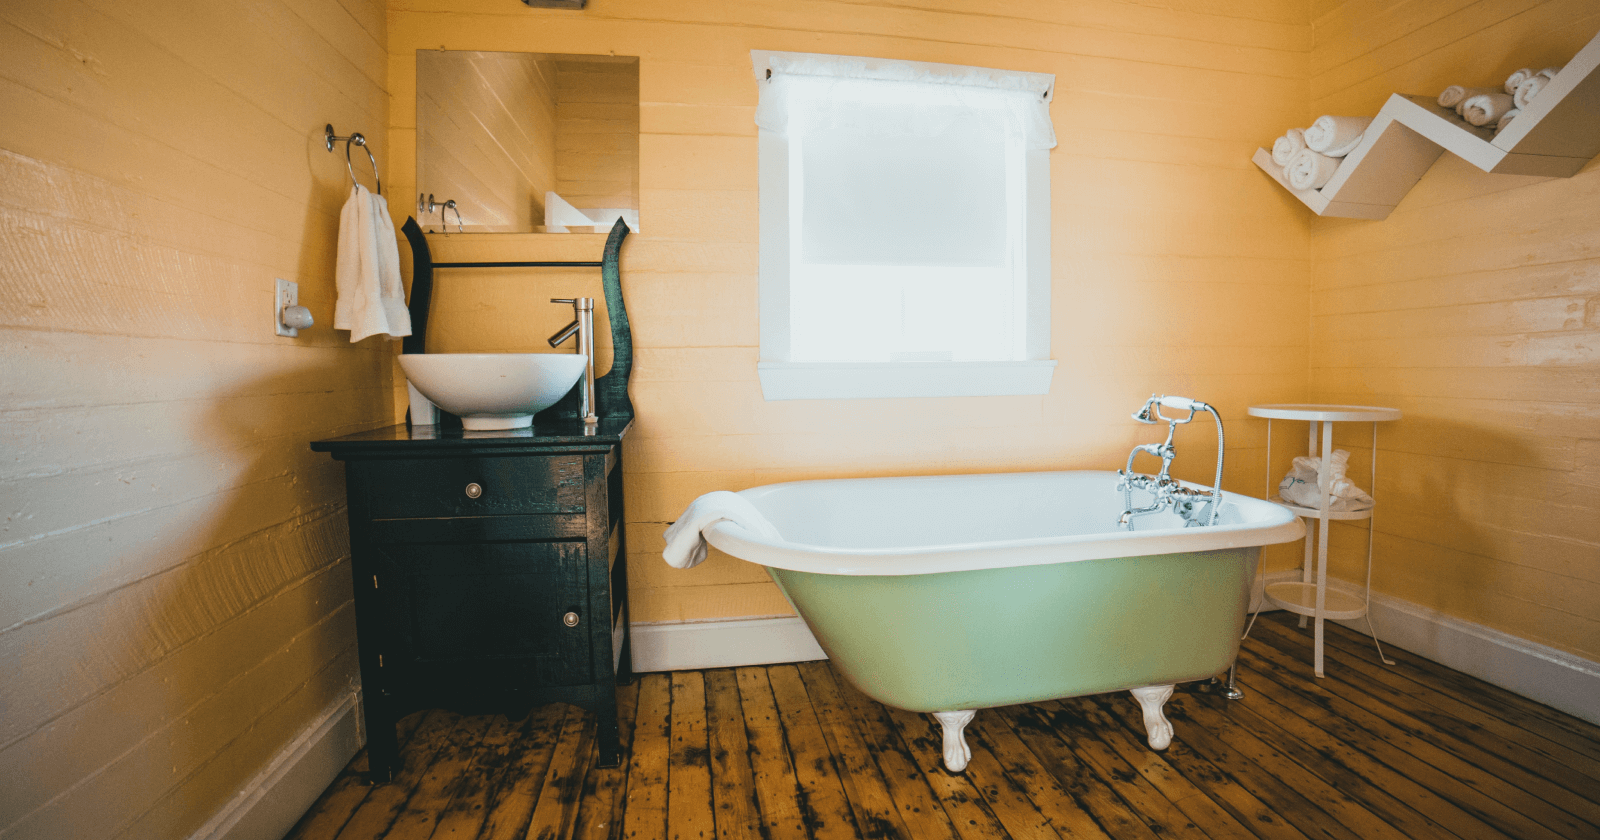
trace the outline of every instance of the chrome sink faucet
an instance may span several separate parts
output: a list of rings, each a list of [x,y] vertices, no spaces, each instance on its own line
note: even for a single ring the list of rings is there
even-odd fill
[[[593,330],[594,299],[585,297],[571,299],[551,299],[552,303],[572,304],[574,308],[574,320],[548,339],[550,347],[556,347],[576,335],[576,352],[586,355],[585,370],[580,397],[580,415],[587,426],[597,425],[598,419],[594,409],[595,369]]]
[[[1118,519],[1118,526],[1132,531],[1134,517],[1155,513],[1170,507],[1184,519],[1187,527],[1215,524],[1222,500],[1221,481],[1224,447],[1222,420],[1214,408],[1203,402],[1183,397],[1153,395],[1132,417],[1138,422],[1147,424],[1168,423],[1168,431],[1164,443],[1138,445],[1131,451],[1124,469],[1118,471],[1119,480],[1117,488],[1123,492],[1125,509]],[[1176,427],[1191,422],[1200,411],[1210,412],[1216,422],[1218,437],[1217,471],[1213,487],[1210,491],[1187,488],[1170,476],[1170,466],[1176,455],[1173,443]],[[1154,475],[1134,473],[1131,466],[1141,451],[1162,459],[1159,472]],[[1131,492],[1136,489],[1147,491],[1152,495],[1151,504],[1135,509]],[[1161,413],[1161,407],[1188,412],[1186,416],[1169,418]]]

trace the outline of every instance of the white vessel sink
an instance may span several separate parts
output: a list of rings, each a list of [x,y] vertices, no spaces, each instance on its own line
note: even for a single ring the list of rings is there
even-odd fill
[[[443,353],[439,354],[402,354],[399,358],[401,366],[411,384],[438,407],[461,417],[465,428],[471,430],[515,429],[530,426],[534,414],[552,405],[565,395],[584,374],[587,357],[579,354],[533,353]]]

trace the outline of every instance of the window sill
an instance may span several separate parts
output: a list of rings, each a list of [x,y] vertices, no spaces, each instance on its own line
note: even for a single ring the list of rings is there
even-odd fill
[[[1024,395],[1048,393],[1056,360],[1028,360],[1023,361],[965,362],[897,362],[875,363],[813,362],[759,362],[757,368],[766,401],[806,399],[853,399]]]

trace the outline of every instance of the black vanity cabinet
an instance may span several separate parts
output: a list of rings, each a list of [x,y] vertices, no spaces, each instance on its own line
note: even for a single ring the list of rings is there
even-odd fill
[[[631,679],[620,443],[630,420],[604,419],[594,434],[585,435],[578,421],[500,432],[468,432],[398,426],[311,444],[345,462],[360,663],[370,765],[375,779],[387,780],[398,762],[395,721],[417,709],[446,708],[465,713],[503,712],[516,716],[538,703],[564,701],[593,710],[598,718],[599,763],[614,767],[620,760],[615,688]]]

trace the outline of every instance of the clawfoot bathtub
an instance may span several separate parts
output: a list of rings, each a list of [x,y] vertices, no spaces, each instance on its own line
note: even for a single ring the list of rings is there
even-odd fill
[[[890,706],[935,714],[944,728],[944,760],[951,771],[963,770],[971,755],[961,732],[976,709],[1130,689],[1141,706],[1151,748],[1165,749],[1174,733],[1162,710],[1175,684],[1225,672],[1237,653],[1259,546],[1301,539],[1304,525],[1290,511],[1267,502],[1229,493],[1214,526],[1190,527],[1174,512],[1141,517],[1130,532],[1115,525],[1124,503],[1115,472],[1068,472],[806,481],[752,488],[739,493],[775,526],[782,538],[764,538],[728,520],[704,529],[707,542],[736,557],[764,565],[840,671],[866,694]]]

